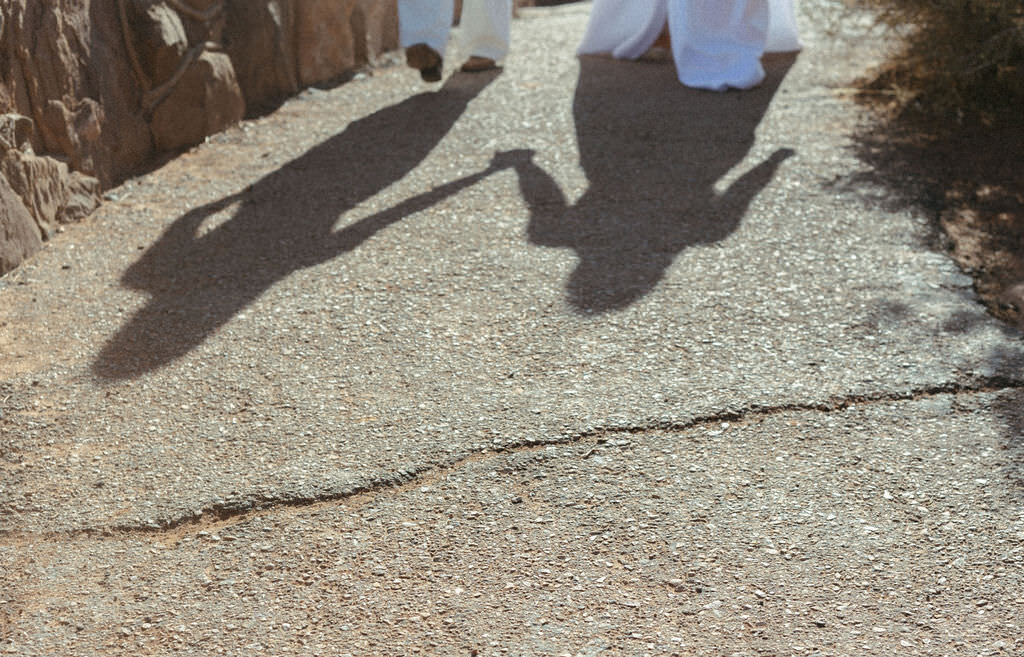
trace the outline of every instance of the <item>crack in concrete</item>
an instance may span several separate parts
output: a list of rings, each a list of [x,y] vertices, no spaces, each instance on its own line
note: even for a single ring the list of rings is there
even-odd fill
[[[744,422],[787,413],[812,412],[830,413],[846,410],[858,405],[909,402],[944,396],[967,396],[1024,390],[1024,381],[1006,377],[977,379],[973,384],[951,382],[903,392],[885,392],[829,398],[823,401],[802,403],[797,402],[772,406],[754,404],[738,409],[725,410],[683,421],[657,421],[641,424],[620,424],[593,427],[574,433],[565,433],[547,440],[528,439],[477,451],[456,453],[444,460],[413,466],[315,495],[300,495],[275,497],[253,496],[227,503],[214,503],[189,516],[183,515],[159,524],[128,524],[39,532],[0,529],[1,539],[62,539],[83,537],[166,536],[178,534],[193,534],[235,524],[288,509],[306,510],[317,507],[379,494],[400,492],[411,487],[427,485],[473,463],[510,453],[536,451],[552,446],[593,445],[581,458],[587,458],[612,436],[659,432],[679,433],[722,422]],[[8,542],[0,541],[0,547]]]

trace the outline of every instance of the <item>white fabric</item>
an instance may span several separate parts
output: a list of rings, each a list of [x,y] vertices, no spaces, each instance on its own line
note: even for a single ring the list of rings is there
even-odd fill
[[[769,0],[769,12],[770,16],[765,52],[794,52],[802,49],[798,34],[795,13],[794,0]]]
[[[680,81],[687,86],[714,90],[754,87],[764,79],[760,58],[766,52],[800,50],[792,0],[594,0],[590,18],[584,38],[579,50],[580,54],[610,54],[616,58],[635,59],[650,49],[667,23],[671,37],[673,55]]]
[[[507,55],[509,50],[512,10],[512,0],[464,0],[460,24],[460,51],[468,56],[486,57],[497,61],[502,59]]]
[[[439,53],[444,54],[447,45],[450,28],[452,24],[454,11],[454,0],[399,0],[398,7],[400,46],[403,48],[422,43],[426,44]]]
[[[459,48],[463,55],[485,57],[497,60],[504,59],[509,49],[512,9],[512,0],[464,0],[462,10]],[[398,0],[400,44],[403,48],[424,42],[438,52],[444,54],[447,44],[454,14],[454,0]]]

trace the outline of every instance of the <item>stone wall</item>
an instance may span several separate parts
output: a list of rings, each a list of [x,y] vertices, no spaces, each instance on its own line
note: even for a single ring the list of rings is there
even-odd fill
[[[293,93],[306,86],[331,80],[397,46],[396,0],[3,0],[0,4],[0,275],[12,269],[46,240],[58,224],[80,220],[97,206],[101,190],[124,179],[157,153],[188,147],[238,121],[248,112]]]

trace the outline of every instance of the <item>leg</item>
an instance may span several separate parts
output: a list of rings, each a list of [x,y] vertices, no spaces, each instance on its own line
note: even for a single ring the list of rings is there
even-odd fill
[[[594,0],[585,35],[577,53],[582,55],[597,54],[610,54],[617,59],[636,59],[645,54],[655,43],[667,22],[668,11],[665,0]]]
[[[442,59],[447,43],[454,12],[454,0],[398,0],[399,18],[400,44],[405,49],[408,63],[411,67],[419,69],[424,80],[436,81],[441,79]]]
[[[495,66],[496,62],[506,56],[509,49],[512,9],[512,0],[464,0],[461,22],[462,32],[460,50],[471,57],[462,70],[473,71],[485,70]]]
[[[769,0],[770,18],[767,42],[767,52],[789,52],[796,51],[802,48],[798,35],[793,0]]]
[[[674,56],[680,81],[688,86],[719,91],[729,88],[748,88],[758,85],[764,79],[764,71],[759,60],[765,51],[769,19],[768,0],[672,0],[669,5],[669,22]]]

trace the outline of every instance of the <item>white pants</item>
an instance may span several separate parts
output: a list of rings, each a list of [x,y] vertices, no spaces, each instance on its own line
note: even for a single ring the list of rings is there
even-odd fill
[[[464,56],[478,56],[497,60],[504,59],[509,49],[512,9],[512,0],[464,0],[460,23],[461,27],[460,50]],[[439,53],[445,53],[454,12],[454,0],[398,0],[400,44],[403,48],[422,43],[426,44]]]
[[[642,55],[653,45],[667,22],[671,36],[673,55],[680,81],[687,86],[714,90],[754,87],[764,79],[760,58],[766,52],[800,50],[794,16],[792,0],[594,0],[589,23],[579,54],[609,53],[618,58],[632,59]]]

